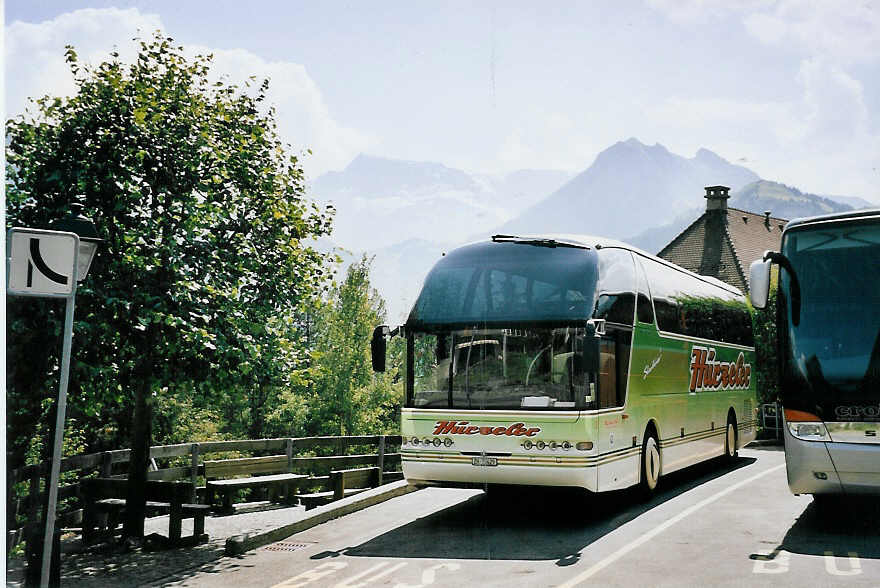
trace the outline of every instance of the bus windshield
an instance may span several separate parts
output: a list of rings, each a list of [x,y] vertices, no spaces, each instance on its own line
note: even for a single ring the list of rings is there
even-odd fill
[[[521,323],[569,322],[578,319],[584,320],[591,315],[596,281],[596,254],[593,250],[571,247],[553,247],[514,242],[488,242],[465,246],[444,257],[429,274],[407,322],[408,330],[430,329],[438,325],[469,327],[491,324],[507,326],[514,322]]]
[[[783,245],[783,252],[791,262],[800,285],[801,295],[800,322],[796,326],[792,320],[791,288],[791,278],[785,270],[781,272],[781,314],[780,335],[784,402],[787,407],[816,412],[827,421],[860,420],[864,413],[840,407],[848,405],[877,407],[880,402],[880,225],[847,224],[825,227],[807,226],[787,232]]]
[[[411,406],[423,408],[496,409],[533,409],[574,410],[586,387],[586,378],[578,358],[583,346],[585,328],[572,327],[438,330],[431,333],[416,333],[410,340],[413,347],[413,392]]]

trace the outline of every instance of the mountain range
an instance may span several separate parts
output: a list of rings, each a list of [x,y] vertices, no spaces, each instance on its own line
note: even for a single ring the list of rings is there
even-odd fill
[[[520,170],[503,176],[474,175],[436,163],[395,160],[360,154],[341,172],[330,172],[317,178],[311,190],[319,201],[333,204],[336,208],[334,240],[350,250],[372,250],[413,239],[421,239],[442,243],[454,243],[506,221],[516,212],[546,196],[570,178],[570,173],[551,170]]]
[[[337,210],[331,244],[347,252],[346,259],[360,258],[362,251],[374,256],[372,282],[386,301],[389,323],[403,322],[427,272],[442,253],[464,242],[482,239],[497,233],[580,233],[601,235],[626,241],[654,254],[699,216],[705,207],[703,186],[724,185],[731,188],[730,207],[760,213],[770,210],[775,218],[789,218],[864,207],[871,204],[856,197],[814,195],[776,182],[763,180],[750,169],[731,163],[707,149],[700,149],[691,159],[673,153],[660,144],[648,146],[633,138],[617,143],[602,151],[592,164],[576,175],[556,170],[520,170],[504,175],[473,174],[432,162],[405,161],[360,154],[343,171],[326,173],[315,180],[311,192],[319,202],[333,203]]]

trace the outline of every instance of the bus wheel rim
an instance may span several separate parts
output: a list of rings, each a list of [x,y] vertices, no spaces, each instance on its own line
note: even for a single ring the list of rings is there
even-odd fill
[[[729,457],[733,457],[736,451],[735,442],[736,444],[735,435],[735,431],[733,423],[728,423],[727,430],[727,454]]]
[[[657,449],[656,443],[653,438],[650,438],[646,446],[645,459],[645,464],[644,464],[646,480],[647,484],[650,489],[654,489],[658,483],[660,464],[659,453]]]

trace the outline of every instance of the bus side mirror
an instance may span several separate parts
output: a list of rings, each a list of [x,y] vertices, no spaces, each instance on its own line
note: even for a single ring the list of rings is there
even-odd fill
[[[604,334],[604,320],[591,319],[587,323],[582,356],[581,358],[583,371],[586,373],[595,373],[599,372],[600,366],[600,343],[601,335]]]
[[[385,372],[386,366],[386,354],[387,348],[386,337],[390,332],[389,326],[381,325],[374,329],[371,341],[371,359],[373,372]]]
[[[767,261],[761,260],[756,260],[752,262],[749,272],[749,293],[752,305],[757,309],[764,309],[767,305],[770,286],[770,275],[772,262],[768,259]]]
[[[584,346],[582,360],[583,371],[586,373],[597,373],[599,370],[600,361],[599,342],[598,338],[587,336],[584,340]]]

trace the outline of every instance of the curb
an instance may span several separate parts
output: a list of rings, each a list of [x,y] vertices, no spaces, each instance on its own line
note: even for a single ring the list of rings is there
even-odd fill
[[[416,491],[420,488],[408,484],[405,479],[340,500],[316,509],[304,518],[272,530],[251,534],[243,534],[228,538],[225,545],[225,555],[230,556],[236,556],[268,544],[273,543],[290,536],[331,520],[359,511],[393,498]]]

